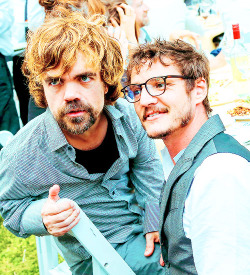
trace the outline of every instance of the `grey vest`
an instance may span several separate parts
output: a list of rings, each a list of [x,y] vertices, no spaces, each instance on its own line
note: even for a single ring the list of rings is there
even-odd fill
[[[167,182],[162,191],[161,204],[160,227],[160,234],[163,258],[168,269],[167,274],[175,275],[188,274],[197,274],[194,262],[191,241],[185,235],[183,227],[183,220],[184,206],[187,195],[192,183],[195,171],[208,156],[218,153],[231,153],[239,155],[250,161],[250,151],[241,145],[232,137],[223,133],[226,130],[218,115],[212,117],[204,124],[185,150],[184,154],[182,156],[177,162],[169,177]]]

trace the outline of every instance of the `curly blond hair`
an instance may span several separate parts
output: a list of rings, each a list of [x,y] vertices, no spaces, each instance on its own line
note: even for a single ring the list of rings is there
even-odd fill
[[[28,40],[23,67],[23,73],[28,78],[30,93],[39,107],[47,107],[47,102],[44,93],[42,82],[45,72],[57,68],[60,64],[62,67],[61,74],[63,74],[75,65],[77,53],[82,52],[86,58],[87,66],[99,70],[102,80],[109,88],[108,92],[105,96],[105,104],[113,104],[120,95],[121,86],[120,81],[123,74],[123,61],[120,47],[117,41],[109,36],[103,26],[105,19],[103,16],[97,15],[87,19],[79,12],[73,11],[60,7],[52,12],[46,18],[42,26],[33,33],[29,32]]]

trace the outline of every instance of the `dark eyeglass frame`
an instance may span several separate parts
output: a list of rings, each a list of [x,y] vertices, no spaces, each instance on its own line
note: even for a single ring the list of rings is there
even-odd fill
[[[164,76],[158,76],[150,78],[144,83],[138,84],[132,84],[128,85],[121,89],[122,93],[123,91],[124,96],[129,103],[134,103],[140,101],[141,96],[138,100],[134,101],[131,101],[129,97],[128,98],[127,93],[126,89],[130,86],[135,86],[140,87],[140,96],[142,91],[142,86],[144,85],[148,93],[153,97],[162,95],[166,90],[166,79],[171,78],[191,79],[195,79],[194,78],[186,76],[178,75],[168,75]],[[147,84],[151,79],[155,79],[153,78],[162,78],[164,81],[165,86],[164,91],[156,95],[152,95],[149,91],[147,85]]]

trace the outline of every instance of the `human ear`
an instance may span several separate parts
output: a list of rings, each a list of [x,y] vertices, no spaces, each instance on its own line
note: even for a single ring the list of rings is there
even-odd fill
[[[109,89],[108,85],[106,83],[104,86],[104,94],[107,94]]]
[[[196,80],[195,81],[195,96],[196,104],[199,103],[203,102],[204,98],[205,99],[207,95],[207,84],[205,79],[200,77]]]

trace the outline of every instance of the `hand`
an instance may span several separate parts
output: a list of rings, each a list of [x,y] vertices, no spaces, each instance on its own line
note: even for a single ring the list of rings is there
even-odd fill
[[[54,185],[50,189],[48,198],[45,203],[42,209],[41,213],[43,222],[48,232],[52,235],[57,237],[63,235],[69,231],[78,223],[80,219],[79,215],[80,211],[75,205],[74,201],[67,199],[60,199],[59,194],[60,189],[59,185]]]
[[[128,53],[128,41],[126,37],[125,33],[118,25],[117,27],[109,26],[108,29],[108,34],[111,38],[112,37],[118,41],[120,46],[122,56],[124,61],[124,66],[126,61]]]
[[[123,3],[124,4],[121,4],[116,8],[120,18],[120,25],[121,29],[125,32],[127,40],[131,43],[137,44],[138,43],[136,38],[135,29],[135,20],[136,16],[133,8]],[[117,27],[119,26],[116,20],[112,18],[110,20],[113,27]]]
[[[178,39],[182,39],[182,40],[186,38],[187,39],[194,43],[195,46],[198,50],[200,47],[199,34],[192,32],[188,30],[178,30],[180,31],[175,31],[170,34],[170,41],[172,41]]]
[[[160,264],[161,266],[165,266],[165,264],[163,260],[162,253],[160,259]]]
[[[157,231],[148,233],[145,235],[146,239],[146,249],[144,255],[145,256],[147,257],[152,255],[154,251],[154,243],[157,242],[159,243],[160,239],[159,241],[159,232]]]

